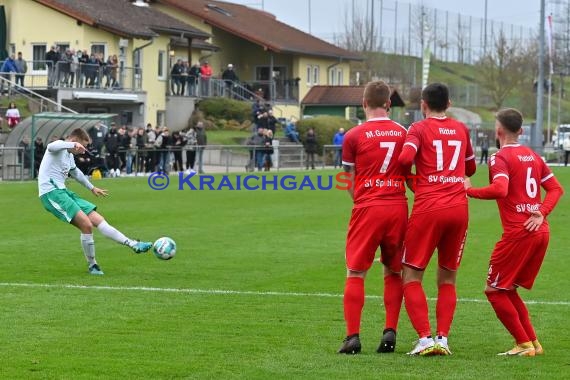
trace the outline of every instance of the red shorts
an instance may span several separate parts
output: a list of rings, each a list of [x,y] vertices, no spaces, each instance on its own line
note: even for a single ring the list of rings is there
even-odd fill
[[[353,209],[349,225],[346,246],[346,265],[349,270],[358,271],[367,271],[373,263],[377,248],[381,248],[381,262],[394,272],[401,272],[402,246],[407,223],[408,207],[406,203],[392,205],[372,206]]]
[[[438,266],[453,272],[458,269],[462,257],[468,225],[468,205],[464,204],[436,211],[416,214],[412,212],[406,232],[403,255],[403,264],[418,270],[425,270],[436,248],[438,252]]]
[[[530,235],[521,239],[501,239],[495,246],[490,259],[487,281],[488,286],[499,289],[511,289],[515,286],[520,286],[527,289],[531,289],[542,264],[547,248],[549,241],[549,233],[539,232]]]

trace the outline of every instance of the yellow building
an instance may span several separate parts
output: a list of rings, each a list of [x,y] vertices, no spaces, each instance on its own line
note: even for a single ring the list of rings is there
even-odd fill
[[[350,78],[349,61],[360,57],[278,21],[272,14],[240,5],[208,0],[140,0],[0,0],[5,12],[5,44],[9,54],[20,52],[28,64],[28,70],[22,80],[24,86],[42,95],[56,99],[62,105],[83,113],[115,113],[120,115],[120,123],[138,126],[146,123],[168,125],[174,129],[185,128],[198,97],[231,95],[239,99],[252,99],[259,95],[273,106],[277,117],[300,117],[300,102],[312,86],[319,85],[348,85]],[[212,69],[212,77],[207,80],[202,77],[191,83],[186,67],[183,75],[170,76],[177,62],[203,65],[207,60]],[[239,79],[229,92],[221,76],[230,63]],[[55,60],[52,45],[57,53]]]

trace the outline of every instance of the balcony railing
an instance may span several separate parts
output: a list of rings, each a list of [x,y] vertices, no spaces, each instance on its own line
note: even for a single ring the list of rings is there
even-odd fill
[[[138,68],[79,63],[57,62],[54,66],[52,61],[27,61],[27,65],[28,69],[27,73],[4,72],[0,72],[2,77],[13,81],[23,87],[32,89],[65,88],[87,88],[117,90],[138,91],[142,90],[142,69]],[[1,87],[0,92],[6,91],[4,87]]]

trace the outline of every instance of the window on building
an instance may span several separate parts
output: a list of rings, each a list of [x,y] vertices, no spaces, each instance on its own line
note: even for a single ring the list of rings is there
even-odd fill
[[[313,79],[312,84],[314,85],[318,85],[319,83],[319,66],[315,65],[317,66],[313,66]]]
[[[164,126],[166,121],[165,114],[167,113],[163,110],[158,110],[156,116],[156,125],[159,126]]]
[[[93,54],[97,57],[102,55],[103,59],[106,60],[107,55],[106,48],[106,44],[100,43],[92,43],[91,46],[91,54]]]
[[[46,66],[45,62],[47,50],[47,44],[32,44],[32,58],[33,62],[32,69],[34,71],[46,71]]]
[[[167,61],[166,63],[167,56],[166,51],[160,50],[158,53],[158,78],[163,80],[166,79],[166,69]]]
[[[312,82],[311,83],[312,75],[312,66],[308,65],[307,67],[306,78],[307,83],[309,86]]]
[[[61,54],[65,53],[67,49],[69,49],[70,46],[69,43],[63,42],[59,43],[56,43],[59,49],[59,53]]]
[[[338,69],[337,72],[337,85],[343,85],[343,71],[342,69]]]

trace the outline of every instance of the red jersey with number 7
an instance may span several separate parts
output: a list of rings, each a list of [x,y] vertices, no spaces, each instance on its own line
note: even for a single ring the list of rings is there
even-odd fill
[[[505,145],[495,154],[490,157],[489,164],[489,178],[490,182],[499,177],[505,177],[508,181],[508,197],[497,199],[497,202],[505,236],[514,237],[521,237],[526,236],[524,223],[530,216],[530,211],[538,211],[542,203],[540,187],[543,183],[554,177],[551,171],[540,156],[529,148],[518,144]],[[549,227],[546,218],[538,231],[548,231]]]
[[[405,163],[411,161],[412,155],[416,169],[416,180],[413,213],[426,212],[451,207],[462,204],[467,204],[466,192],[464,188],[464,178],[466,174],[466,162],[475,159],[468,129],[462,122],[446,117],[429,117],[410,126],[408,132],[402,157],[400,157],[400,162]],[[474,173],[474,160],[471,164]]]
[[[406,136],[406,128],[388,118],[373,118],[364,123],[349,130],[345,136],[342,149],[342,164],[348,166],[353,166],[355,175],[354,188],[354,208],[376,205],[399,204],[408,202],[405,193],[405,177],[403,169],[398,163],[398,158],[401,152]]]

